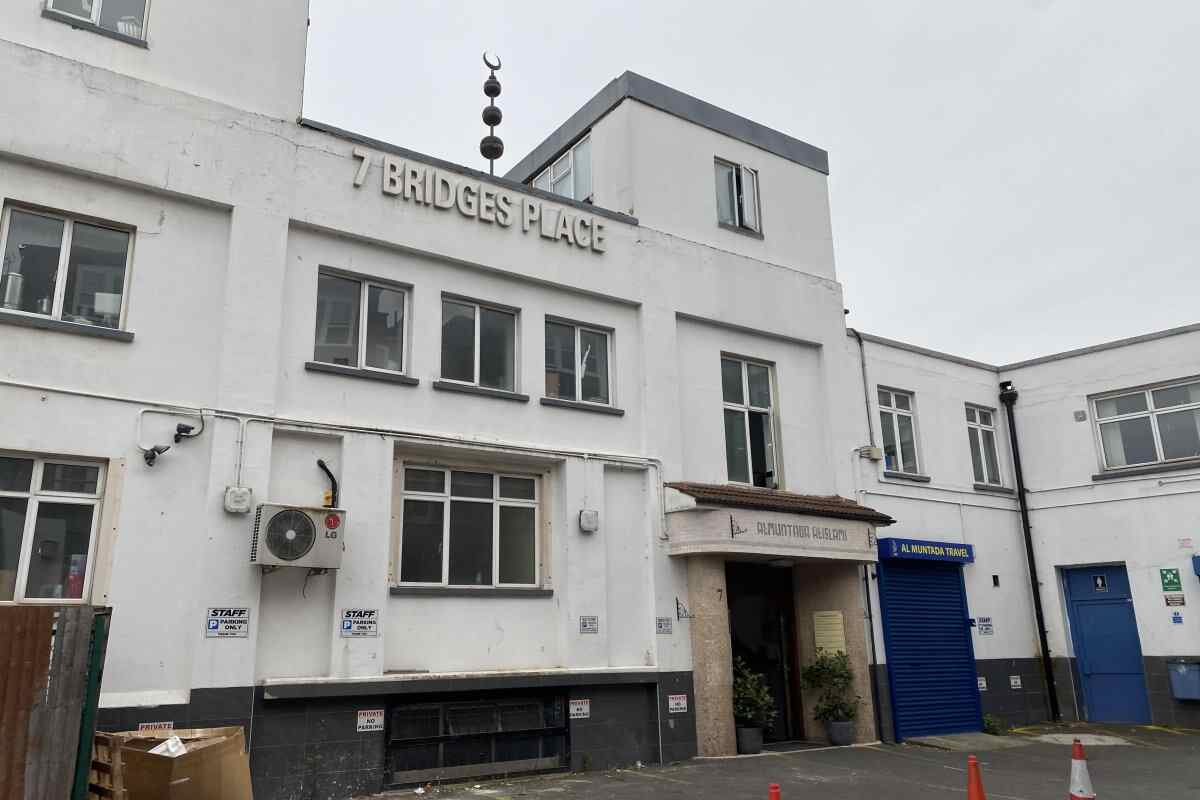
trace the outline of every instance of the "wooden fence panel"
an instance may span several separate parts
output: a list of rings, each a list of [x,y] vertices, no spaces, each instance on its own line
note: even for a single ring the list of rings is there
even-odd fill
[[[51,644],[55,609],[51,607],[14,606],[0,608],[0,640],[8,645],[0,673],[0,796],[11,798],[25,798],[25,770],[30,714],[37,694],[44,689],[51,652]]]

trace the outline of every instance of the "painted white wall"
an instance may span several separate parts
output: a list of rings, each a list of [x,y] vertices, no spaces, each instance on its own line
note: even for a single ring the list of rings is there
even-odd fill
[[[145,48],[41,16],[43,8],[52,7],[52,0],[14,0],[0,5],[0,26],[4,39],[118,73],[267,116],[292,120],[300,115],[307,35],[308,0],[259,0],[253,3],[240,3],[229,0],[201,3],[182,3],[171,0],[148,0]]]

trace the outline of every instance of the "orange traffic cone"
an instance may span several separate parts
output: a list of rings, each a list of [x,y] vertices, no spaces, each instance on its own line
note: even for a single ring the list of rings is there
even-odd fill
[[[768,790],[768,800],[781,800],[781,790],[779,784],[770,784]]]
[[[1093,800],[1097,797],[1092,786],[1087,763],[1082,744],[1078,738],[1073,740],[1072,753],[1072,759],[1069,783],[1069,800]]]
[[[969,755],[967,768],[968,776],[968,783],[967,800],[986,800],[986,796],[984,790],[982,782],[981,773],[978,761],[974,755]]]

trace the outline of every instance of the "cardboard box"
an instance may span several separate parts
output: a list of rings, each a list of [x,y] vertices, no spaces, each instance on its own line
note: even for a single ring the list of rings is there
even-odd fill
[[[123,800],[253,800],[247,751],[241,726],[219,728],[187,729],[149,733],[132,732],[110,735],[119,743],[111,757],[115,771],[119,771]],[[179,736],[188,750],[184,754],[174,757],[146,752],[173,735]]]

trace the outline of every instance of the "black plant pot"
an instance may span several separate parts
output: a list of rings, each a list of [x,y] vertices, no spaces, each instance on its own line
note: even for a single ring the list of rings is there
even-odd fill
[[[846,746],[854,743],[855,733],[855,722],[852,720],[827,720],[825,724],[828,737],[831,743],[836,746]]]
[[[763,731],[761,727],[748,727],[736,726],[736,732],[737,752],[740,754],[756,754],[762,751],[763,739]]]

